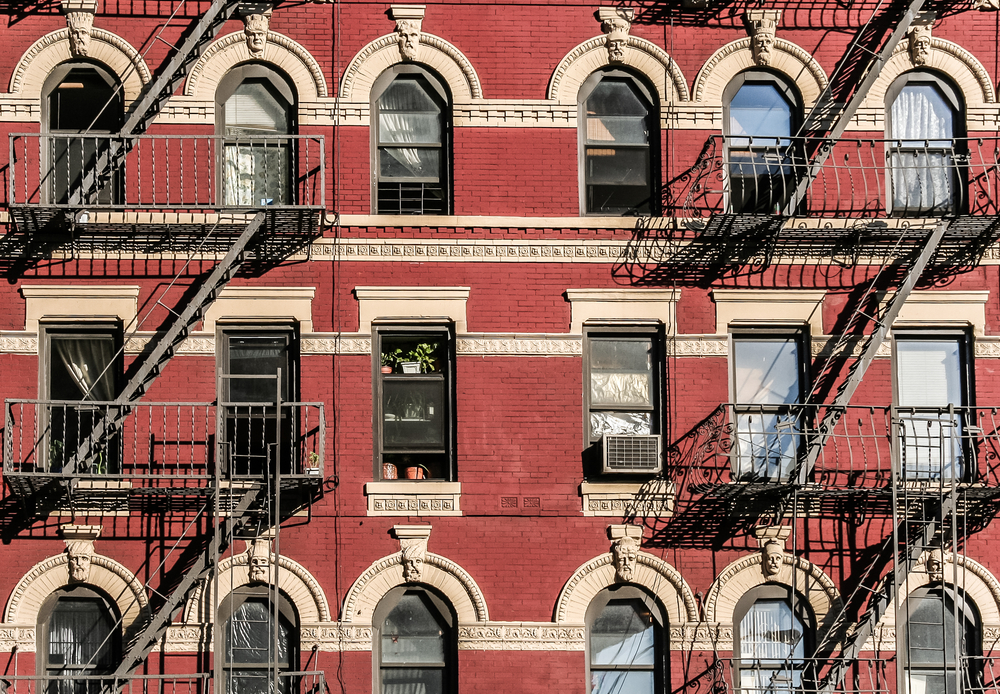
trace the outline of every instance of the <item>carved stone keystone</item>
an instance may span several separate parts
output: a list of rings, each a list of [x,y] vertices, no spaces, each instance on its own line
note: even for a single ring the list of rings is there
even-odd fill
[[[777,25],[780,20],[781,10],[758,10],[748,10],[744,16],[744,21],[751,40],[751,49],[755,63],[759,66],[770,66],[772,59],[773,44],[775,40]]]
[[[68,524],[60,526],[60,530],[67,548],[69,578],[70,582],[87,582],[90,576],[91,561],[94,554],[94,542],[101,534],[102,526],[96,525],[80,525]]]
[[[431,531],[431,526],[427,525],[418,526],[396,525],[393,529],[393,534],[400,543],[400,551],[399,560],[403,570],[403,578],[408,583],[421,581],[422,576],[422,566],[426,556],[428,539]]]
[[[937,15],[933,12],[925,12],[919,14],[913,21],[907,33],[908,41],[908,47],[911,63],[918,67],[926,65],[930,57],[932,25]]]
[[[244,33],[248,50],[251,57],[256,58],[262,57],[266,46],[267,38],[272,10],[270,5],[247,5],[241,7],[241,16],[244,23]]]
[[[644,527],[637,525],[609,525],[607,531],[608,537],[612,542],[611,548],[612,560],[616,573],[616,579],[620,582],[628,582],[632,580],[643,535]]]
[[[782,526],[757,526],[754,533],[761,549],[761,569],[765,579],[770,580],[775,578],[780,572],[784,564],[785,542],[790,535],[792,529]]]
[[[426,7],[422,5],[392,5],[390,9],[390,17],[396,22],[395,31],[397,35],[399,49],[401,58],[405,61],[413,61],[417,59],[419,52],[420,39],[422,30],[422,20],[424,16]]]
[[[606,37],[605,42],[608,52],[608,58],[610,63],[620,63],[624,61],[625,55],[625,48],[628,44],[630,27],[634,16],[634,8],[608,7],[600,7],[595,14],[596,18],[601,22],[601,28]]]
[[[265,535],[256,538],[245,540],[249,578],[250,582],[258,582],[271,583],[272,571],[271,535]]]

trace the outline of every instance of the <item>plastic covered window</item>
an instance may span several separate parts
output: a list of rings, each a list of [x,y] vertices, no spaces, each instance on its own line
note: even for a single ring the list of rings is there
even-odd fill
[[[414,691],[423,694],[442,694],[446,691],[447,627],[437,614],[426,595],[421,592],[407,592],[399,601],[384,620],[380,629],[381,676],[382,694],[409,694]]]

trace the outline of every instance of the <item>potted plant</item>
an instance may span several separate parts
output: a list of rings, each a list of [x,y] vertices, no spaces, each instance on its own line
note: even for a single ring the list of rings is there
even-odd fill
[[[308,475],[320,475],[319,458],[319,454],[312,450],[308,455],[305,462],[305,473]]]
[[[416,480],[421,479],[426,479],[430,477],[430,473],[428,468],[421,464],[418,464],[404,468],[404,471],[406,479]]]
[[[403,355],[402,348],[398,347],[391,349],[384,349],[380,355],[381,371],[384,374],[391,374],[395,369],[403,360]]]

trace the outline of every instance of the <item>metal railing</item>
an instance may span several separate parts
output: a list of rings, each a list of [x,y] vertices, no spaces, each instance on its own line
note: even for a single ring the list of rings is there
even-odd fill
[[[99,675],[61,675],[19,676],[5,675],[0,678],[0,690],[7,694],[136,694],[221,694],[258,692],[262,694],[273,691],[272,678],[265,670],[260,677],[241,675],[239,670],[227,670],[223,672],[221,682],[208,673],[183,675],[132,675],[122,678],[117,678]],[[325,693],[324,673],[319,671],[278,672],[278,687],[281,694],[321,694]],[[224,680],[239,678],[239,688]],[[259,686],[253,680],[260,680]],[[261,671],[254,671],[254,676]]]
[[[325,419],[323,403],[232,403],[220,408],[216,403],[139,403],[128,406],[107,402],[8,399],[5,408],[3,475],[13,477],[63,477],[63,469],[85,442],[90,453],[86,460],[79,461],[73,478],[107,481],[129,481],[146,486],[157,480],[183,484],[203,485],[215,477],[216,463],[221,464],[222,477],[259,477],[279,469],[282,475],[323,476],[325,440]],[[93,441],[96,424],[108,417],[119,424],[109,428],[110,435]]]
[[[664,215],[694,218],[724,213],[805,215],[844,218],[867,218],[885,216],[918,217],[938,217],[962,214],[993,215],[1000,213],[1000,138],[967,138],[931,141],[873,139],[765,138],[711,136],[693,166],[668,185],[664,201]],[[829,150],[829,156],[803,199],[795,199],[797,185],[807,174],[809,162],[822,150]]]
[[[265,207],[323,207],[325,203],[325,140],[323,135],[292,135],[227,137],[214,135],[149,135],[131,136],[18,133],[10,135],[9,204],[63,208],[159,210],[250,209]]]
[[[959,407],[917,408],[848,406],[836,423],[818,457],[812,475],[806,482],[830,488],[883,490],[891,485],[893,472],[898,470],[899,480],[910,486],[933,485],[951,481],[1000,488],[1000,409]],[[814,437],[830,405],[792,405],[778,406],[725,404],[718,418],[702,432],[699,448],[694,457],[703,484],[753,483],[777,486],[794,480],[810,437]]]

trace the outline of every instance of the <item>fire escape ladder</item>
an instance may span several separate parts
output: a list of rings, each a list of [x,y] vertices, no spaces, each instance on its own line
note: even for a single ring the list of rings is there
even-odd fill
[[[904,518],[899,521],[887,546],[894,564],[892,575],[883,577],[881,588],[873,590],[865,612],[844,639],[839,658],[832,659],[831,667],[817,689],[817,694],[832,694],[840,689],[848,672],[864,646],[873,635],[881,619],[901,596],[905,598],[905,585],[919,558],[925,551],[942,548],[946,543],[950,522],[957,510],[957,492],[946,485],[938,497],[912,501],[903,508]],[[831,646],[842,633],[835,622],[817,651],[822,652]],[[886,564],[890,554],[884,551],[875,564]],[[869,587],[860,584],[855,592],[869,592]],[[843,616],[848,616],[846,604]],[[845,620],[837,620],[841,625]]]
[[[164,102],[170,98],[181,82],[187,75],[190,68],[201,56],[206,46],[214,40],[222,26],[230,19],[240,4],[239,0],[213,0],[212,4],[186,36],[168,62],[151,82],[147,83],[127,112],[121,131],[122,136],[140,134],[145,131],[150,122],[160,111]]]
[[[903,305],[916,285],[941,242],[950,224],[949,220],[941,220],[929,235],[919,254],[909,266],[905,279],[883,308],[876,310],[873,329],[865,339],[860,356],[853,362],[845,378],[840,384],[832,404],[826,407],[823,418],[807,439],[805,452],[799,460],[797,473],[790,476],[800,484],[808,482],[816,463],[835,427],[873,360]],[[827,361],[828,368],[839,360],[850,358],[855,342],[845,331]],[[856,309],[850,320],[849,325],[864,317],[865,307],[862,302]],[[809,394],[806,405],[813,405],[813,393]],[[785,515],[787,508],[783,508],[780,517]],[[789,502],[786,496],[783,506]]]
[[[925,0],[889,0],[889,6],[881,11],[881,2],[867,22],[857,33],[840,61],[828,84],[804,121],[803,130],[809,130],[818,134],[824,131],[821,125],[824,119],[836,113],[836,120],[823,139],[815,145],[815,151],[805,153],[812,159],[797,183],[795,193],[790,198],[784,211],[785,216],[793,216],[800,202],[804,200],[812,182],[818,175],[832,150],[832,144],[840,139],[901,39],[905,36],[922,7]],[[871,49],[871,45],[881,45],[877,53]],[[837,103],[845,103],[837,114]],[[885,36],[891,26],[893,31]]]
[[[180,580],[173,586],[164,586],[161,592],[163,601],[156,612],[150,615],[131,640],[121,662],[109,679],[113,679],[121,686],[120,680],[126,678],[131,671],[143,663],[150,652],[162,638],[168,628],[184,605],[185,600],[192,589],[210,578],[217,567],[217,558],[228,549],[235,532],[266,503],[269,485],[259,482],[247,488],[240,500],[220,523],[211,525],[209,532],[199,538],[201,550],[193,561],[186,565],[173,568],[172,573],[181,573]],[[219,495],[217,491],[216,496],[216,515],[218,512]]]
[[[111,408],[95,424],[91,434],[82,441],[76,452],[63,469],[64,473],[71,477],[78,469],[86,467],[86,463],[95,455],[99,454],[105,443],[132,411],[132,407],[143,395],[173,356],[177,345],[186,337],[192,325],[201,320],[207,307],[213,302],[242,265],[247,251],[263,225],[267,214],[259,211],[210,274],[165,331],[156,335],[151,349],[142,356],[134,373],[116,399],[117,407]]]

